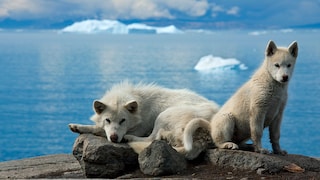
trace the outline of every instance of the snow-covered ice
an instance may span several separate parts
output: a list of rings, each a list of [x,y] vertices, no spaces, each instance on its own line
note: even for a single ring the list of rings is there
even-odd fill
[[[291,33],[295,31],[292,29],[281,29],[279,30],[261,30],[249,32],[248,34],[254,36],[267,35],[265,34],[274,33],[278,34],[281,33]]]
[[[227,58],[217,57],[212,55],[208,55],[200,58],[200,59],[194,68],[195,70],[200,71],[209,72],[209,71],[225,69],[235,69],[246,70],[247,68],[245,65],[238,60],[234,58]]]
[[[85,21],[76,22],[71,25],[66,27],[61,30],[61,32],[76,33],[84,33],[89,34],[100,33],[121,34],[143,33],[162,34],[166,33],[169,34],[173,34],[182,33],[182,31],[178,29],[173,25],[163,27],[159,27],[149,26],[145,24],[137,23],[126,25],[116,20],[83,20]]]
[[[77,22],[73,23],[73,24],[62,29],[62,32],[66,32],[85,33],[89,33],[87,34],[94,33],[105,32],[115,34],[127,34],[128,32],[126,25],[118,21],[114,20],[84,20],[86,21]]]

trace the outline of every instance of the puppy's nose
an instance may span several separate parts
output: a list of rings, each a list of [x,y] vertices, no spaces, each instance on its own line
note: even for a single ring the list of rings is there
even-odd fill
[[[117,142],[118,138],[117,134],[113,134],[111,135],[110,136],[110,140],[115,143]]]
[[[289,79],[287,75],[283,75],[282,78],[282,82],[287,82],[288,80]]]

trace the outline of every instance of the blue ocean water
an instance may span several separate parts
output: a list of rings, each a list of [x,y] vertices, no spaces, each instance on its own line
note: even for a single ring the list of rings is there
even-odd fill
[[[108,88],[114,84],[127,79],[133,82],[154,82],[162,86],[170,88],[188,88],[210,99],[222,104],[245,82],[262,62],[267,41],[271,39],[281,46],[288,46],[293,40],[297,40],[299,44],[299,55],[293,78],[289,86],[289,98],[283,120],[280,141],[283,149],[286,149],[289,153],[320,157],[320,76],[319,72],[320,66],[320,31],[304,30],[295,30],[291,32],[279,31],[272,31],[261,34],[254,34],[247,31],[219,31],[205,34],[191,33],[171,35],[119,35],[97,34],[86,35],[76,34],[61,34],[54,32],[0,32],[0,161],[3,161],[56,153],[71,153],[74,140],[78,136],[69,130],[67,124],[72,123],[93,124],[89,119],[93,112],[92,107],[93,100],[100,98]],[[235,58],[245,65],[247,69],[236,68],[220,69],[209,72],[200,72],[193,69],[200,58],[209,55],[225,58]],[[265,148],[271,149],[266,130],[262,141]]]

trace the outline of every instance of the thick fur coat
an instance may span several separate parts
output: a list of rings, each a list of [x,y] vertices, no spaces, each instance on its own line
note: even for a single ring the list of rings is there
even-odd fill
[[[270,41],[267,46],[265,53],[265,59],[260,67],[253,75],[250,80],[245,83],[221,108],[217,114],[211,119],[211,135],[216,147],[228,149],[238,149],[239,145],[243,145],[249,139],[252,139],[255,152],[268,153],[268,151],[262,148],[261,141],[264,128],[269,127],[270,139],[272,146],[273,152],[277,154],[286,154],[286,151],[282,150],[279,143],[280,135],[280,127],[284,110],[286,105],[287,100],[288,82],[291,80],[298,53],[297,41],[290,44],[288,48],[277,47],[273,41]]]
[[[101,99],[93,101],[93,109],[95,113],[91,118],[95,123],[95,125],[91,125],[69,124],[69,128],[74,132],[81,133],[91,133],[106,136],[110,142],[122,142],[124,135],[131,135],[139,137],[149,136],[154,127],[156,119],[164,119],[169,118],[168,124],[181,124],[181,128],[189,121],[198,115],[193,114],[189,115],[183,115],[188,113],[190,107],[204,107],[209,106],[209,111],[202,111],[207,114],[201,115],[206,117],[207,120],[210,120],[211,116],[216,113],[219,106],[212,102],[192,91],[185,89],[171,89],[165,88],[151,84],[142,84],[142,83],[134,85],[128,82],[124,82],[113,86]],[[189,107],[186,109],[181,107]]]

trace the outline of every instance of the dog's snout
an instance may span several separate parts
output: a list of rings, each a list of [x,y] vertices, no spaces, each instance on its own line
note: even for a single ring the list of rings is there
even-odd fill
[[[110,136],[110,140],[115,143],[118,141],[118,135],[117,134],[113,134],[111,135]]]
[[[283,75],[282,78],[282,82],[287,82],[289,78],[288,75]]]

